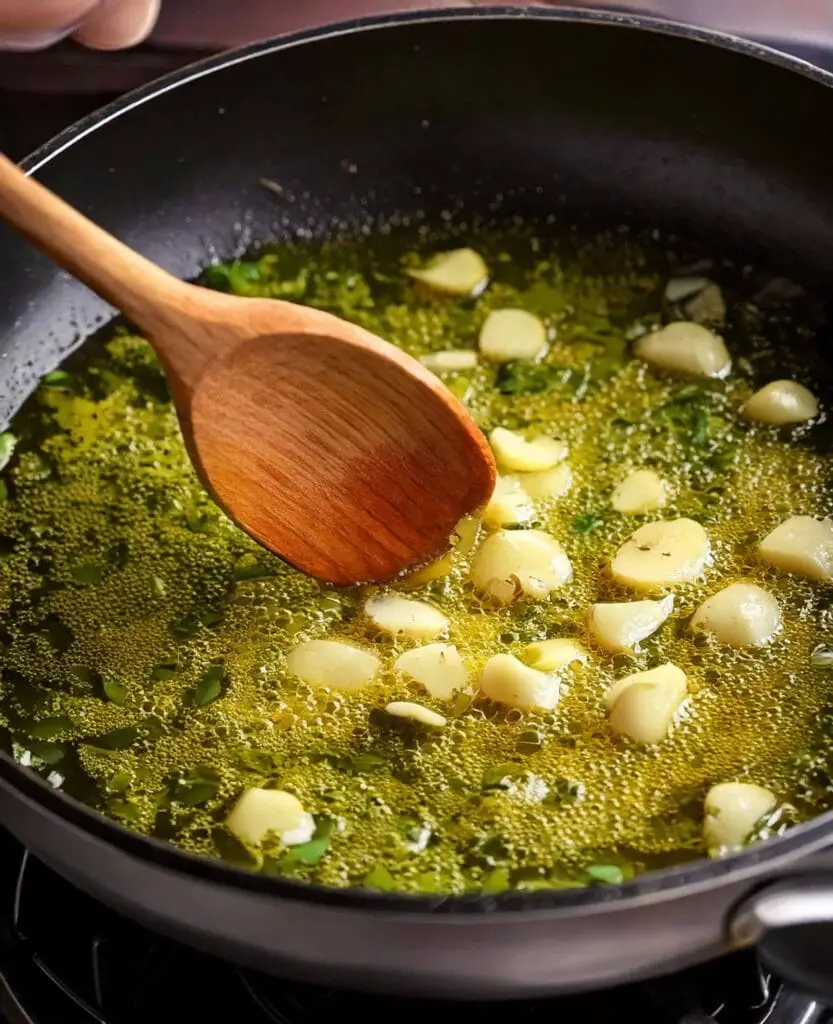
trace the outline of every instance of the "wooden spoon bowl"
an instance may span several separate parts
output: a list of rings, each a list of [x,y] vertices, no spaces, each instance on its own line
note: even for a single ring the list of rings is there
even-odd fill
[[[430,371],[397,348],[358,327],[323,312],[282,301],[229,296],[181,282],[110,236],[0,156],[0,215],[55,260],[122,311],[148,337],[164,366],[188,451],[206,487],[229,516],[258,541],[310,575],[338,584],[385,581],[442,553],[458,520],[488,502],[495,484],[495,464],[485,437],[460,403]]]

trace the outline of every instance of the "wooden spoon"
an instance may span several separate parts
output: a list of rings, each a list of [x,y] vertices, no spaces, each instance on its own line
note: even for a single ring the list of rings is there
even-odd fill
[[[442,553],[459,518],[487,503],[495,483],[495,464],[482,432],[446,387],[417,361],[381,339],[332,315],[283,301],[229,296],[179,281],[101,229],[0,155],[0,215],[44,252],[121,311],[147,336],[163,364],[190,456],[206,487],[226,513],[254,538],[306,573],[337,584],[385,581]]]

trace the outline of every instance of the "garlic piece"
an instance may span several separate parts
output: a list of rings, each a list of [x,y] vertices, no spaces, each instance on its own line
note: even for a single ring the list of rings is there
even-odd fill
[[[533,509],[528,497],[516,476],[504,476],[497,479],[494,491],[490,500],[483,513],[483,520],[486,525],[492,527],[498,527],[519,524],[526,522],[532,517]]]
[[[477,353],[472,350],[448,350],[426,354],[420,357],[420,362],[433,373],[454,372],[469,370],[475,368],[478,362]]]
[[[702,833],[710,850],[725,851],[737,850],[744,845],[760,820],[777,806],[778,800],[771,791],[757,785],[748,783],[720,783],[711,788],[705,798],[704,807],[705,815]]]
[[[567,638],[555,638],[529,644],[524,649],[524,656],[531,667],[544,672],[557,671],[575,662],[585,664],[589,655],[579,644]]]
[[[651,470],[644,469],[632,472],[615,487],[612,497],[612,506],[615,511],[630,515],[642,514],[656,510],[666,503],[668,496],[666,484],[658,474]]]
[[[598,644],[605,650],[614,653],[622,653],[631,649],[642,640],[654,633],[673,611],[674,597],[670,595],[660,600],[649,600],[615,603],[597,603],[590,607],[588,617],[589,631]]]
[[[759,554],[763,561],[785,572],[801,575],[814,580],[833,581],[833,519],[819,519],[809,516],[796,516],[787,519],[767,535],[759,544]]]
[[[499,654],[490,658],[483,667],[480,682],[480,690],[485,696],[494,701],[522,709],[533,709],[552,710],[557,706],[560,694],[560,685],[557,677],[529,667],[510,654]]]
[[[573,475],[569,466],[563,463],[550,469],[536,472],[522,473],[519,478],[522,487],[531,498],[538,499],[558,499],[567,493],[572,485]]]
[[[695,580],[701,575],[709,562],[710,548],[708,536],[700,524],[690,519],[683,518],[674,520],[662,520],[646,524],[635,531],[617,552],[611,565],[611,571],[615,580],[640,592],[654,592],[670,586]]]
[[[462,657],[454,645],[439,643],[422,646],[405,652],[395,661],[394,669],[412,679],[434,697],[442,700],[450,698],[455,691],[465,690],[468,682],[468,673]]]
[[[285,846],[291,846],[307,842],[312,838],[315,828],[315,823],[313,818],[294,795],[281,790],[253,787],[245,790],[238,799],[226,820],[226,826],[233,835],[249,846],[259,846],[270,832],[275,834]]]
[[[480,522],[477,517],[469,515],[462,518],[455,527],[452,537],[452,543],[455,553],[466,554],[473,550],[477,542],[480,531]]]
[[[818,401],[811,391],[799,383],[789,380],[778,380],[765,385],[753,394],[743,407],[742,414],[748,420],[770,425],[783,425],[801,423],[815,418],[819,412]]]
[[[652,670],[636,673],[617,681],[606,693],[605,702],[609,712],[610,725],[615,733],[627,736],[641,744],[656,744],[666,737],[674,716],[688,691],[685,673],[672,663],[666,663]]]
[[[713,378],[723,378],[731,371],[731,358],[722,339],[700,324],[687,321],[677,321],[659,330],[642,336],[634,345],[634,354],[640,359],[660,369],[689,375]]]
[[[350,644],[337,641],[315,639],[297,645],[287,656],[287,670],[309,685],[349,691],[356,691],[372,683],[380,667],[380,662],[377,657]]]
[[[774,596],[757,585],[749,583],[735,583],[726,587],[704,601],[696,611],[690,622],[690,630],[710,633],[721,643],[734,647],[760,647],[768,643],[781,627],[781,615],[778,602]]]
[[[433,606],[424,602],[399,596],[394,594],[371,597],[365,604],[365,613],[378,628],[394,635],[402,635],[415,639],[433,639],[444,633],[448,627],[448,621],[445,615]]]
[[[405,270],[408,275],[436,291],[455,296],[475,296],[481,293],[488,283],[488,268],[479,254],[471,248],[462,248],[437,254],[422,268]]]
[[[548,437],[537,437],[529,442],[519,434],[498,426],[489,434],[489,441],[500,468],[507,472],[535,472],[551,469],[565,458],[568,452],[566,444],[562,441]]]
[[[482,326],[479,337],[479,348],[482,355],[488,360],[494,362],[506,362],[520,359],[527,360],[535,359],[546,347],[547,337],[545,325],[539,318],[523,310],[517,309],[500,309],[489,313]]]
[[[417,703],[400,701],[390,703],[385,707],[385,711],[392,716],[411,720],[423,725],[436,728],[442,727],[447,724],[446,718],[436,712]]]
[[[545,532],[538,530],[500,530],[486,539],[472,558],[470,573],[475,586],[498,603],[505,604],[522,595],[537,599],[546,598],[550,592],[568,582],[572,575],[572,568],[565,552],[557,540]]]

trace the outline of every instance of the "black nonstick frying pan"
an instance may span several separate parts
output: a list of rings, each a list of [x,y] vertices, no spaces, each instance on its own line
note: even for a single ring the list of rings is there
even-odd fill
[[[653,225],[822,289],[833,271],[833,77],[796,60],[729,37],[628,16],[575,11],[466,10],[374,20],[267,42],[207,61],[127,97],[64,132],[25,162],[45,183],[132,246],[181,276],[192,277],[214,255],[229,257],[264,239],[361,227],[424,209],[427,218],[553,214],[554,229]],[[244,872],[132,833],[69,799],[3,754],[0,758],[0,819],[38,856],[80,887],[132,917],[204,949],[264,970],[355,987],[450,996],[492,998],[578,990],[664,972],[758,941],[766,961],[807,991],[833,996],[833,855],[822,852],[833,839],[832,813],[723,861],[703,861],[643,876],[622,886],[444,899],[329,890]],[[7,231],[0,229],[0,418],[11,416],[38,377],[111,314],[104,304]],[[280,200],[257,184],[263,176],[281,181],[286,196]]]

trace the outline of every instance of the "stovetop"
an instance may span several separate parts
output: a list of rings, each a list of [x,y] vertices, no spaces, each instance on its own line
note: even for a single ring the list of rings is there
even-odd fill
[[[586,995],[512,1003],[508,1006],[427,1004],[425,1000],[367,996],[277,980],[200,954],[127,921],[72,887],[26,852],[8,833],[0,829],[0,1024],[129,1024],[203,1022],[214,1024],[321,1024],[353,1014],[371,1023],[388,1017],[400,1024],[415,1024],[428,1014],[505,1013],[521,1024],[566,1024],[585,1020],[622,1024],[833,1024],[833,1012],[785,987],[761,970],[753,953],[742,953],[664,979]],[[19,159],[67,124],[110,99],[109,95],[36,95],[0,89],[0,149]],[[833,71],[833,51],[794,44],[782,47]]]
[[[752,953],[743,953],[664,979],[586,995],[516,1002],[502,1007],[491,1004],[454,1005],[414,999],[361,995],[284,981],[239,968],[157,936],[87,897],[31,856],[6,832],[0,829],[0,1021],[4,1024],[148,1024],[183,1024],[187,1021],[219,1024],[321,1024],[353,1015],[364,1021],[394,1020],[399,1024],[418,1024],[429,1014],[443,1020],[467,1010],[475,1015],[506,1013],[518,1024],[558,1024],[577,1021],[596,1021],[615,1024],[833,1024],[833,1012],[785,988],[760,969]]]

